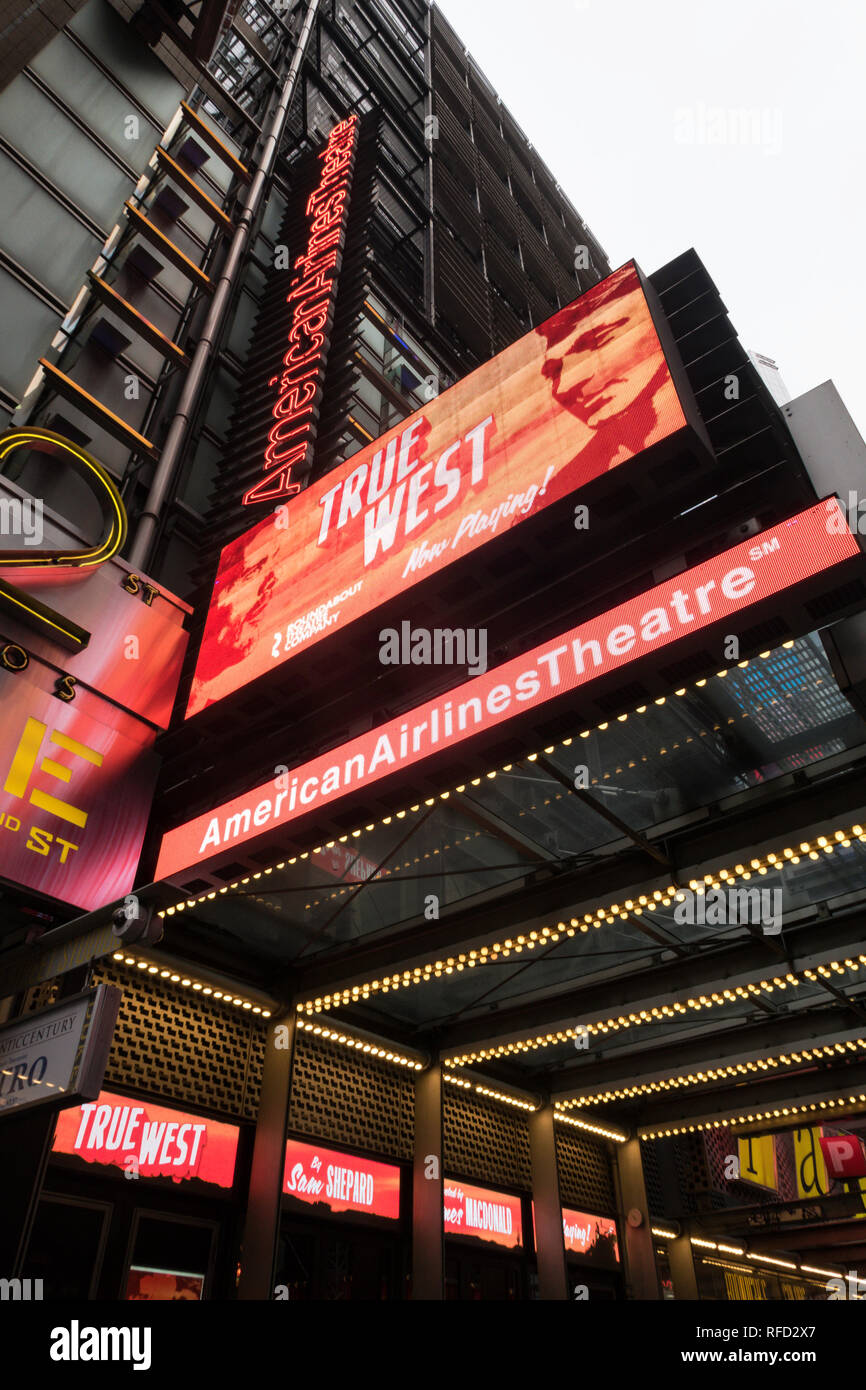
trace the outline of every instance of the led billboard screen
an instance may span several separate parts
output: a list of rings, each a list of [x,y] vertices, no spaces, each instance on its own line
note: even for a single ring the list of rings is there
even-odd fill
[[[635,265],[630,262],[575,301],[225,547],[222,553],[186,712],[196,714],[401,593],[595,479],[681,431],[687,424]]]
[[[276,828],[282,829],[368,785],[460,745],[546,703],[683,642],[694,633],[748,613],[753,607],[862,554],[857,541],[848,529],[837,500],[831,498],[585,622],[535,648],[299,766],[288,773],[286,790],[276,791],[273,782],[266,783],[169,832],[163,837],[155,878],[168,878]]]

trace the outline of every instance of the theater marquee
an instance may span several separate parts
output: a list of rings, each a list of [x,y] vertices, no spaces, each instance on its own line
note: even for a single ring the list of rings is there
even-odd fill
[[[360,452],[223,549],[186,713],[194,715],[389,601],[420,580],[438,572],[603,475],[682,433],[692,438],[636,266],[630,262]]]
[[[291,827],[364,788],[487,733],[518,717],[633,665],[650,662],[661,652],[670,662],[673,651],[695,633],[738,618],[746,624],[752,610],[820,576],[835,583],[835,568],[862,555],[857,541],[848,530],[836,499],[827,500],[603,613],[597,615],[541,645],[291,770],[283,791],[268,782],[167,833],[162,840],[155,878],[171,878],[277,829]]]

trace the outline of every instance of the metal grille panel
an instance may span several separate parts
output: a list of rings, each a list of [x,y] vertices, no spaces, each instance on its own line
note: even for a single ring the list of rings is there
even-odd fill
[[[557,1129],[556,1141],[561,1199],[564,1205],[586,1208],[599,1213],[615,1214],[616,1204],[610,1158],[606,1147],[603,1143],[584,1136],[567,1132],[560,1125]]]
[[[290,1129],[323,1140],[331,1140],[345,1146],[404,1160],[412,1158],[414,1127],[414,1086],[410,1075],[370,1061],[357,1058],[347,1049],[304,1034],[298,1040],[291,1085]]]
[[[445,1172],[493,1184],[531,1189],[531,1178],[528,1127],[525,1117],[482,1100],[471,1100],[448,1087],[443,1096],[443,1158]]]
[[[94,981],[119,985],[124,992],[105,1076],[105,1087],[133,1088],[188,1107],[223,1113],[237,1119],[256,1119],[265,1041],[265,1024],[250,1014],[212,1002],[191,990],[138,972],[134,975],[103,962],[94,973]]]

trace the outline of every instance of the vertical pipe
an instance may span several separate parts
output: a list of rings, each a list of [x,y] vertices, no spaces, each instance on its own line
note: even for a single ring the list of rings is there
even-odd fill
[[[309,0],[304,22],[280,98],[266,134],[256,170],[246,194],[224,266],[216,285],[203,331],[196,347],[150,488],[144,510],[140,518],[128,559],[133,568],[146,570],[162,509],[173,478],[190,423],[205,381],[209,359],[217,344],[232,291],[277,153],[318,9],[319,0]]]

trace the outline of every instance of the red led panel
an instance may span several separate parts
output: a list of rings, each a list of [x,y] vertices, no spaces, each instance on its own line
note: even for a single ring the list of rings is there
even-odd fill
[[[563,1235],[566,1252],[584,1257],[600,1265],[611,1268],[620,1262],[616,1224],[615,1220],[563,1207],[562,1211]],[[535,1207],[533,1202],[532,1207],[533,1228],[535,1232]]]
[[[510,1249],[520,1248],[523,1244],[521,1201],[519,1197],[451,1180],[445,1178],[443,1221],[445,1235],[469,1237],[491,1244]]]
[[[400,1194],[400,1169],[395,1166],[334,1151],[312,1144],[289,1139],[286,1145],[283,1193],[301,1203],[324,1208],[330,1212],[357,1212],[394,1220],[399,1218]]]
[[[239,1131],[237,1126],[101,1091],[97,1101],[59,1111],[52,1152],[78,1157],[88,1163],[114,1166],[138,1177],[169,1177],[178,1182],[193,1178],[223,1188],[231,1188],[233,1184]]]
[[[596,1259],[601,1263],[618,1263],[620,1259],[617,1238],[616,1222],[609,1218],[598,1217],[571,1209],[562,1208],[563,1228],[566,1251]]]
[[[277,791],[269,782],[165,834],[162,843],[155,878],[169,878],[277,827],[283,827],[366,786],[504,724],[515,717],[643,658],[668,650],[696,631],[747,613],[751,607],[861,554],[835,499],[829,499],[761,533],[476,678],[296,768],[289,774],[287,790]]]
[[[223,549],[186,713],[197,713],[397,595],[596,478],[682,430],[687,424],[634,263],[627,264],[575,301],[246,532]]]

